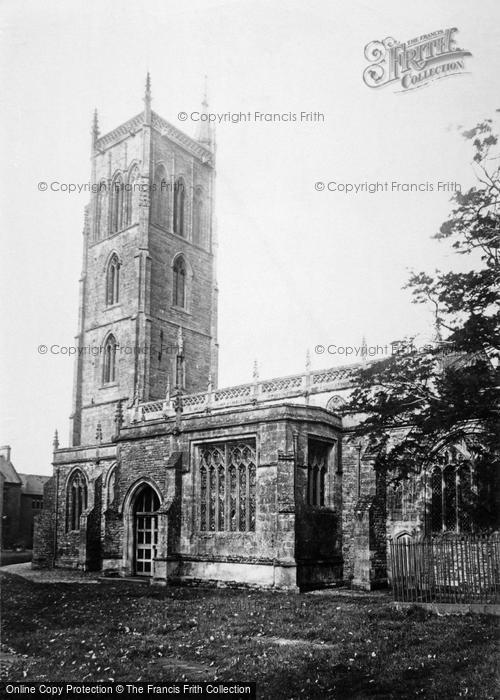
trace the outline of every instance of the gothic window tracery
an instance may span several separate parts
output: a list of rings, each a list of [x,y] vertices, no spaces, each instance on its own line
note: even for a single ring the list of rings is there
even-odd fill
[[[66,531],[76,531],[80,529],[80,518],[83,512],[87,507],[87,487],[86,480],[83,474],[80,470],[76,470],[71,477],[68,483],[66,498]]]
[[[103,384],[109,384],[116,381],[116,354],[117,344],[114,336],[110,334],[105,342],[103,356]]]
[[[124,192],[124,185],[123,178],[119,173],[114,179],[112,183],[111,196],[111,233],[115,233],[121,230],[123,226],[123,218],[124,208],[123,204]]]
[[[309,440],[308,445],[307,487],[307,504],[314,506],[325,506],[325,489],[326,477],[328,469],[328,458],[331,447],[329,444],[315,440]]]
[[[181,236],[185,236],[185,184],[183,178],[180,177],[176,179],[174,186],[174,208],[173,215],[174,233]]]
[[[96,193],[95,217],[94,232],[94,241],[99,241],[106,237],[106,219],[107,187],[105,181],[101,181],[98,186],[98,190]]]
[[[387,490],[387,510],[389,518],[393,520],[402,520],[413,519],[417,512],[416,507],[418,484],[416,475],[410,475],[406,478],[389,484]]]
[[[242,441],[202,445],[198,449],[200,488],[200,530],[210,532],[234,531],[246,532],[255,530],[256,507],[256,465],[255,440]]]
[[[169,212],[170,192],[171,186],[168,180],[166,170],[163,165],[159,165],[155,170],[153,191],[152,192],[152,222],[164,228],[169,228]]]
[[[328,400],[327,404],[326,409],[334,413],[341,413],[346,405],[346,400],[342,397],[338,395],[335,395]]]
[[[204,246],[206,238],[205,233],[205,209],[203,201],[203,191],[201,188],[197,188],[195,194],[193,206],[193,230],[192,237],[193,243],[200,246]]]
[[[125,206],[123,220],[124,226],[127,227],[137,222],[138,218],[139,186],[139,178],[140,176],[139,169],[136,164],[130,172],[125,195]]]
[[[461,532],[470,530],[473,523],[473,512],[477,505],[477,489],[474,478],[474,469],[472,456],[465,444],[448,447],[439,453],[428,475],[429,492],[428,497],[431,532],[452,531]]]
[[[119,299],[120,279],[120,263],[117,255],[113,254],[109,261],[106,276],[106,305],[110,306],[118,303]]]
[[[178,256],[174,262],[173,271],[173,305],[178,307],[185,308],[186,296],[186,265],[183,256]]]

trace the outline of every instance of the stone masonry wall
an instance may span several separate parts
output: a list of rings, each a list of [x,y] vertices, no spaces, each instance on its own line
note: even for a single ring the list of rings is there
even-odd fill
[[[168,376],[173,387],[173,365],[179,325],[184,328],[186,392],[206,391],[209,374],[216,383],[217,370],[213,336],[216,323],[214,261],[211,250],[212,192],[213,169],[153,129],[151,135],[151,161],[148,174],[143,172],[143,132],[132,133],[102,152],[96,151],[94,161],[95,181],[107,185],[101,207],[101,239],[96,239],[96,193],[90,203],[86,242],[88,248],[84,273],[82,309],[84,327],[79,342],[84,349],[79,364],[73,422],[74,444],[86,445],[95,443],[97,423],[101,424],[104,440],[109,441],[114,433],[114,415],[117,400],[131,401],[138,387],[146,399],[161,399],[165,397]],[[133,165],[138,165],[150,188],[150,195],[136,195],[131,224],[112,235],[109,230],[112,180],[120,172],[125,182]],[[155,169],[160,164],[165,167],[170,187],[180,175],[185,181],[185,236],[176,235],[172,229],[173,189],[164,193],[168,201],[166,221],[157,222],[143,206],[152,203]],[[187,266],[186,309],[173,307],[173,260],[178,253],[184,254]],[[115,383],[104,385],[102,347],[111,332],[118,343]],[[106,306],[106,273],[109,260],[114,253],[120,261],[119,302],[111,306]],[[194,197],[203,203],[203,235],[199,245],[193,239],[192,223]],[[138,384],[144,366],[144,386]]]
[[[43,508],[40,513],[35,516],[34,523],[33,551],[32,568],[49,568],[53,566],[54,562],[54,534],[56,514],[55,507],[56,482],[53,476],[45,482],[43,493]]]
[[[386,525],[385,502],[385,482],[376,476],[373,466],[373,459],[364,454],[365,447],[349,433],[344,436],[342,448],[343,488],[343,536],[344,580],[358,586],[361,577],[364,586],[372,588],[386,584]]]
[[[47,505],[42,512],[41,518],[36,520],[35,531],[34,560],[44,559],[45,541],[50,538],[55,556],[55,566],[88,569],[100,569],[102,554],[100,544],[101,539],[102,495],[102,480],[114,461],[112,457],[98,459],[90,459],[91,448],[81,450],[81,461],[64,462],[64,451],[54,453],[56,461],[54,468],[54,476],[47,482],[50,484]],[[87,484],[87,508],[83,511],[79,530],[69,530],[67,520],[68,486],[70,475],[78,468],[85,477]]]
[[[295,491],[295,447],[301,441],[307,441],[309,435],[328,437],[334,443],[339,434],[334,418],[322,410],[288,406],[274,406],[266,409],[248,406],[230,411],[187,416],[181,419],[179,433],[174,419],[152,423],[138,423],[122,431],[120,436],[119,509],[125,508],[128,496],[144,481],[153,485],[159,493],[161,502],[159,519],[160,539],[165,526],[169,542],[159,542],[157,563],[177,561],[176,575],[182,577],[183,567],[189,562],[295,567],[297,541]],[[255,439],[257,454],[256,509],[256,531],[242,532],[229,531],[209,532],[200,530],[200,499],[198,465],[196,459],[198,446],[209,441],[231,441]],[[303,552],[314,544],[315,549],[308,559],[324,556],[336,565],[338,579],[341,563],[339,516],[335,511],[341,502],[339,476],[333,468],[331,491],[332,508],[316,515],[304,516],[304,537],[300,541]],[[106,556],[116,556],[120,538],[123,544],[126,534],[115,528],[113,537],[106,531]],[[328,518],[328,527],[322,543],[318,544],[318,534]],[[304,421],[305,417],[312,412],[316,420]],[[162,525],[163,511],[167,516],[168,525]]]
[[[136,311],[138,292],[138,276],[136,255],[138,242],[137,227],[132,228],[101,242],[89,249],[86,289],[86,330],[82,345],[89,350],[83,354],[82,385],[82,445],[93,444],[96,440],[96,427],[100,421],[104,441],[109,441],[114,433],[114,417],[117,400],[132,398],[134,391],[136,353],[140,352],[136,338],[136,324],[133,318]],[[105,287],[107,263],[114,252],[121,262],[120,275],[120,292],[119,303],[111,307],[106,307]],[[110,333],[114,335],[118,345],[116,357],[116,382],[104,386],[103,379],[104,356],[101,349]]]

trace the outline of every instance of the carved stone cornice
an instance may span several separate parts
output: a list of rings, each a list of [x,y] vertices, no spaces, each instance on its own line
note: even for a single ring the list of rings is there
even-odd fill
[[[181,146],[204,163],[212,164],[213,153],[197,141],[181,131],[153,111],[152,114],[152,127],[157,130],[160,134],[167,136],[171,140]]]
[[[152,120],[151,125],[160,134],[165,136],[205,164],[213,165],[213,153],[207,148],[200,143],[177,128],[153,111],[151,115]],[[95,141],[95,149],[102,152],[107,148],[117,143],[128,135],[137,133],[142,127],[144,123],[144,112],[141,112],[113,130],[103,135]]]
[[[96,150],[102,151],[118,142],[131,133],[135,133],[141,129],[144,121],[144,113],[142,112],[103,136],[96,140],[95,145]]]

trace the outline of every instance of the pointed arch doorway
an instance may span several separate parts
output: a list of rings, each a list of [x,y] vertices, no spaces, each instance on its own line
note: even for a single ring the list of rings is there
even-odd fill
[[[148,484],[143,484],[137,491],[134,498],[132,507],[133,525],[133,573],[138,576],[152,577],[154,572],[154,562],[158,540],[158,517],[157,512],[160,507],[160,500],[156,491]]]

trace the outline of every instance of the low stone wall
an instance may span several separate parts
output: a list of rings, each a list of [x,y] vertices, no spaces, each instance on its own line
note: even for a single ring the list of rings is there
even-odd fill
[[[404,610],[416,606],[428,611],[439,615],[466,614],[470,613],[475,614],[484,614],[498,616],[500,617],[500,605],[496,604],[488,604],[476,603],[470,604],[448,603],[403,602],[397,601],[392,603],[397,610]]]

